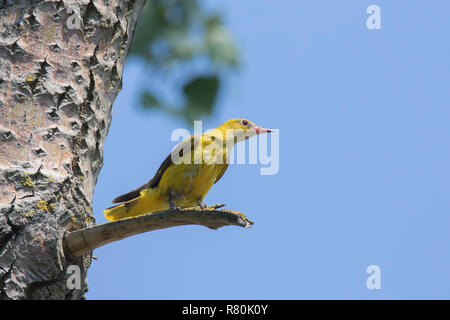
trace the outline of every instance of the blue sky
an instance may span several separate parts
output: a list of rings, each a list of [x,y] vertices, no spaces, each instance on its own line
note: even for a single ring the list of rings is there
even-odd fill
[[[243,211],[256,223],[251,230],[228,226],[215,231],[199,226],[178,227],[139,235],[94,250],[99,261],[93,261],[88,273],[89,299],[450,299],[450,216],[450,147],[450,3],[446,1],[275,1],[263,0],[228,1],[220,0],[212,5],[224,12],[228,26],[241,48],[243,64],[239,72],[230,78],[222,92],[214,115],[205,122],[205,128],[215,127],[229,118],[245,117],[258,124],[280,130],[280,167],[277,175],[261,176],[259,165],[232,165],[204,199],[208,204],[226,203],[228,208]],[[144,75],[138,62],[128,61],[124,72],[123,89],[114,105],[113,121],[105,144],[104,163],[95,191],[93,207],[98,223],[106,222],[102,212],[114,197],[139,186],[151,178],[174,144],[170,139],[172,131],[187,124],[156,111],[144,112],[138,108],[138,89]],[[381,7],[381,30],[368,30],[366,8],[373,3]],[[381,268],[381,290],[368,290],[366,268],[373,263]]]

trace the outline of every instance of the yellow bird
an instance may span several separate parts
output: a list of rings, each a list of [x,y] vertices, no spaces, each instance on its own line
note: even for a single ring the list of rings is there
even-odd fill
[[[231,119],[216,128],[199,135],[194,135],[180,142],[160,166],[155,175],[150,181],[138,188],[114,199],[113,203],[122,203],[104,210],[105,217],[111,221],[137,216],[147,213],[155,212],[173,208],[186,207],[198,205],[204,206],[203,199],[209,191],[213,184],[221,178],[227,169],[230,152],[235,144],[258,134],[270,132],[273,130],[257,126],[247,119]]]

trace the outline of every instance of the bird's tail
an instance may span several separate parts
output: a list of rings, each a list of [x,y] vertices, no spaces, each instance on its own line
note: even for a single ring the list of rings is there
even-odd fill
[[[140,192],[140,196],[134,199],[128,201],[108,208],[104,210],[105,218],[111,221],[114,221],[126,218],[134,217],[148,213],[169,209],[169,205],[167,201],[163,201],[158,199],[155,189],[147,189]]]
[[[130,216],[129,208],[126,207],[126,203],[123,203],[118,205],[110,207],[104,210],[104,212],[105,218],[111,221],[114,221],[126,218],[132,216],[131,214]],[[137,200],[133,200],[129,202],[136,201]]]

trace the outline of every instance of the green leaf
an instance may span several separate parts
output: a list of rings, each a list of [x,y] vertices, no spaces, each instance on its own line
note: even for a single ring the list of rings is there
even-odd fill
[[[156,96],[151,93],[147,91],[148,92],[144,92],[141,97],[141,103],[144,107],[151,108],[156,108],[160,106],[160,103]]]
[[[217,97],[220,82],[218,77],[214,75],[215,76],[208,76],[204,77],[200,76],[192,79],[183,87],[183,92],[185,96],[186,102],[186,108],[191,109],[186,111],[192,112],[196,115],[202,115],[211,113]]]

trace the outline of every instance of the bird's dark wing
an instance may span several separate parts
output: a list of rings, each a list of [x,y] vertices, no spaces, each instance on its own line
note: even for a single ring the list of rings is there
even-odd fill
[[[165,171],[173,164],[172,157],[172,152],[166,158],[160,166],[155,175],[152,179],[145,184],[138,188],[134,190],[113,199],[112,203],[118,203],[132,200],[140,196],[140,192],[145,189],[150,188],[155,188],[159,183]],[[199,142],[199,138],[197,136],[193,136],[189,139],[186,139],[176,146],[173,152],[178,153],[180,158],[183,157],[183,150],[186,148],[191,147],[187,150],[194,150]]]
[[[148,183],[145,184],[138,188],[125,194],[119,196],[112,200],[112,203],[118,203],[128,201],[136,198],[140,196],[140,191],[145,190],[143,189],[147,188]]]

